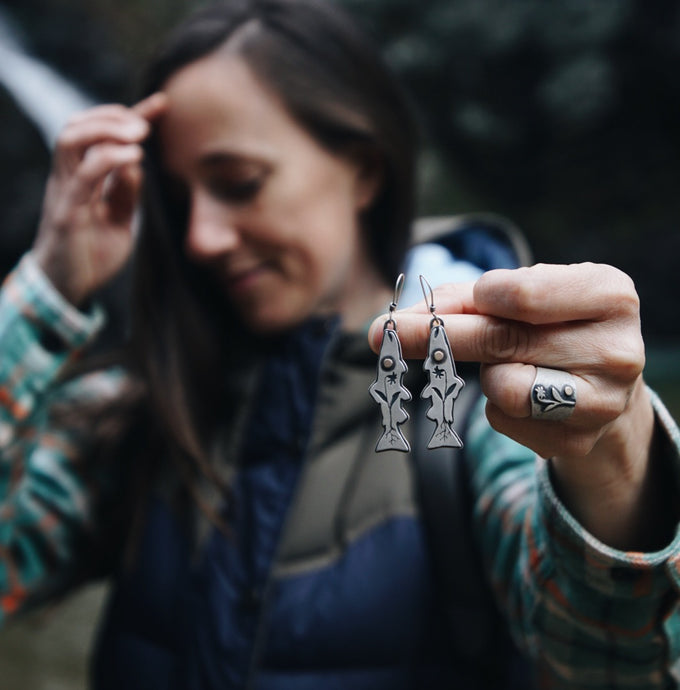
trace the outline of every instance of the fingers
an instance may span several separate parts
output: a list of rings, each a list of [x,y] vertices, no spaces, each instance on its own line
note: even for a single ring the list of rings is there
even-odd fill
[[[165,94],[155,93],[129,108],[121,105],[111,104],[98,106],[74,115],[62,132],[58,140],[54,158],[52,187],[57,187],[56,196],[68,198],[74,204],[83,204],[104,199],[112,201],[111,214],[123,217],[129,209],[131,200],[135,198],[141,182],[141,172],[140,163],[143,155],[142,144],[151,131],[151,123],[165,112],[168,102]],[[64,208],[64,204],[57,203],[56,208]]]
[[[515,364],[514,371],[500,371],[509,365],[500,365],[487,368],[482,366],[481,379],[482,390],[487,397],[486,415],[493,428],[532,449],[543,457],[583,457],[589,454],[607,431],[615,426],[618,420],[623,418],[635,390],[642,382],[641,377],[625,385],[619,385],[605,376],[581,377],[575,376],[576,402],[572,415],[563,420],[556,421],[532,418],[530,414],[530,396],[536,367]]]
[[[636,313],[639,309],[639,302],[631,279],[616,268],[601,264],[583,263],[575,265],[551,265],[543,264],[512,270],[496,270],[485,273],[475,284],[473,301],[476,309],[482,313],[533,324],[549,324],[558,322],[583,320],[594,321],[609,319],[614,314]]]
[[[65,157],[73,163],[77,163],[91,146],[104,142],[115,142],[123,145],[140,143],[150,134],[152,122],[166,111],[168,100],[164,93],[156,93],[141,101],[131,108],[115,104],[98,106],[76,114],[71,118],[59,136],[55,154],[58,160]]]
[[[573,413],[564,422],[574,427],[587,428],[593,426],[600,427],[616,418],[626,406],[632,386],[613,386],[611,377],[603,375],[576,373],[565,369],[573,376],[577,403],[573,409]],[[531,418],[531,392],[536,376],[536,366],[519,363],[512,364],[482,365],[480,372],[480,380],[482,391],[491,403],[506,417],[514,420]],[[544,425],[547,420],[532,420],[535,424]]]
[[[567,368],[583,365],[585,351],[588,359],[596,369],[604,363],[622,371],[638,369],[644,356],[639,324],[639,301],[631,279],[613,267],[592,264],[566,266],[538,265],[529,269],[489,271],[473,284],[450,284],[434,290],[436,313],[443,321],[457,359],[487,363],[515,362],[559,368]],[[395,317],[404,355],[408,358],[424,358],[427,348],[430,317],[424,302],[410,309],[396,312]],[[370,327],[369,340],[374,350],[379,348],[384,317],[379,317]]]
[[[169,102],[168,97],[163,92],[157,92],[140,101],[132,107],[133,111],[151,123],[155,120],[167,110]]]
[[[109,119],[110,121],[129,119],[131,113],[150,122],[154,120],[166,110],[168,105],[168,98],[163,92],[156,92],[129,107],[121,104],[108,104],[98,105],[73,114],[69,120],[69,124],[77,125],[93,118]]]
[[[436,312],[440,314],[452,314],[475,313],[477,312],[474,301],[474,296],[475,282],[462,282],[460,283],[450,283],[439,286],[434,292],[434,296]],[[430,313],[429,303],[424,300],[417,302],[412,306],[399,312],[400,313]]]
[[[73,192],[72,201],[77,204],[86,203],[94,196],[101,198],[105,197],[110,198],[109,191],[118,183],[110,175],[119,169],[135,166],[139,167],[144,153],[140,145],[125,145],[103,144],[89,149],[82,163],[77,169],[72,187]],[[132,179],[132,175],[126,174],[126,180]],[[138,180],[139,175],[134,175],[135,180]],[[110,190],[105,183],[109,181]]]
[[[614,306],[616,313],[636,313],[639,309],[639,301],[630,277],[614,267],[602,264],[582,263],[569,265],[538,264],[517,269],[499,269],[486,272],[474,283],[452,283],[439,286],[434,291],[435,306],[438,314],[464,313],[480,313],[535,324],[580,320],[598,320],[610,318]],[[423,299],[404,312],[427,313],[428,308]]]
[[[625,376],[635,375],[644,365],[644,347],[637,323],[608,323],[579,321],[563,323],[535,325],[478,314],[446,314],[441,316],[456,360],[488,364],[515,363],[529,364],[569,370],[577,369],[589,374],[604,366]],[[404,358],[409,359],[424,359],[427,352],[431,318],[429,314],[418,314],[411,312],[398,312],[394,315]],[[369,332],[369,341],[374,352],[379,352],[385,316],[374,320]]]
[[[148,121],[131,110],[118,106],[101,106],[72,117],[58,138],[55,153],[57,163],[63,162],[64,156],[70,156],[66,161],[76,165],[91,146],[105,142],[118,143],[123,145],[140,143],[148,136],[150,129]]]
[[[541,421],[529,418],[519,419],[506,415],[489,400],[486,407],[486,416],[491,426],[497,431],[512,438],[522,445],[530,448],[540,456],[545,458],[557,456],[583,457],[589,454],[595,446],[602,435],[604,427],[595,425],[584,425],[578,426],[572,421]]]
[[[108,201],[110,217],[113,223],[121,224],[125,223],[133,212],[138,200],[138,195],[141,188],[143,175],[141,165],[137,164],[129,164],[117,168],[113,174],[106,178],[107,183],[102,191],[102,196]]]
[[[440,286],[433,292],[437,314],[468,314],[477,313],[534,324],[582,320],[594,321],[611,318],[613,307],[616,313],[636,313],[639,309],[639,301],[631,278],[616,268],[603,264],[584,263],[567,265],[543,264],[515,269],[499,269],[485,272],[475,283],[451,283]],[[403,311],[419,313],[429,312],[424,300]]]

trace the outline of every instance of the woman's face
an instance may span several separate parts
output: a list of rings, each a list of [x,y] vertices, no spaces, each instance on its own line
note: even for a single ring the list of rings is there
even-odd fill
[[[271,332],[292,326],[312,315],[341,313],[347,322],[368,319],[384,305],[384,289],[367,255],[358,221],[359,212],[372,201],[376,184],[375,176],[366,175],[353,161],[330,154],[293,120],[273,93],[259,83],[241,57],[218,51],[181,69],[168,80],[163,89],[169,99],[169,108],[158,126],[164,165],[186,195],[190,211],[184,249],[191,260],[211,271],[249,327],[257,332]]]

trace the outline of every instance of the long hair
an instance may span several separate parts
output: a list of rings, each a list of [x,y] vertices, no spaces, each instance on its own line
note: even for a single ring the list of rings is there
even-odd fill
[[[175,71],[225,46],[241,57],[260,80],[276,93],[293,118],[324,147],[337,155],[364,156],[380,169],[382,186],[360,220],[372,259],[387,284],[391,284],[401,264],[408,242],[414,204],[415,128],[406,97],[370,42],[336,6],[324,0],[230,0],[204,9],[189,17],[164,43],[149,68],[144,89],[147,94],[160,90]],[[148,143],[143,223],[136,251],[133,292],[133,341],[138,371],[146,384],[158,426],[181,463],[184,475],[195,478],[201,474],[219,482],[210,460],[216,449],[216,434],[225,419],[233,417],[242,399],[244,363],[258,347],[244,337],[244,330],[208,274],[190,263],[182,249],[189,211],[173,195],[162,168],[157,140]]]

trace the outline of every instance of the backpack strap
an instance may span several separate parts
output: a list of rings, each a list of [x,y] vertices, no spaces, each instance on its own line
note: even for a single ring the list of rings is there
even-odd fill
[[[434,560],[435,576],[450,615],[447,621],[454,641],[456,654],[475,665],[486,647],[486,641],[491,637],[496,618],[491,596],[481,567],[481,557],[473,540],[472,527],[472,502],[464,456],[464,448],[427,449],[430,434],[429,423],[425,416],[429,402],[420,400],[416,417],[413,453],[423,517]],[[481,393],[478,381],[467,376],[465,386],[455,403],[456,429],[464,439],[471,411],[480,398]]]
[[[473,503],[464,449],[452,448],[426,449],[431,434],[430,423],[425,416],[429,402],[420,399],[415,422],[413,454],[423,520],[432,556],[436,583],[446,613],[445,622],[451,658],[466,671],[465,675],[473,685],[465,685],[476,690],[530,690],[534,687],[529,663],[519,652],[511,639],[486,577],[480,552],[473,535],[472,522]],[[464,439],[473,409],[480,400],[481,392],[478,377],[466,373],[466,384],[456,402],[456,428]]]

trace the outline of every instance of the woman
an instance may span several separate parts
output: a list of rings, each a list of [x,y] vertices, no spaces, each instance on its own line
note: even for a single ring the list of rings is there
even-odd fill
[[[237,0],[197,13],[169,38],[150,70],[146,98],[134,107],[103,106],[74,117],[59,140],[35,246],[6,283],[0,306],[0,331],[5,375],[2,402],[5,472],[3,610],[18,612],[96,573],[114,573],[115,588],[99,634],[93,677],[95,687],[432,688],[469,683],[468,669],[449,658],[441,633],[437,599],[408,454],[373,452],[381,418],[367,391],[375,373],[375,358],[366,345],[366,327],[390,302],[408,242],[413,196],[413,128],[403,96],[364,39],[332,5],[311,0]],[[672,467],[677,461],[677,429],[642,381],[643,352],[634,286],[615,269],[585,265],[495,272],[435,292],[435,302],[459,358],[482,362],[481,378],[493,431],[480,411],[466,436],[475,500],[475,530],[499,599],[546,687],[623,687],[635,673],[639,687],[668,687],[670,680],[668,645],[678,617],[664,618],[678,597],[668,568],[678,553]],[[134,253],[135,274],[131,341],[120,367],[77,367],[73,361],[101,320],[91,299]],[[538,367],[569,371],[579,393],[572,416],[554,422],[532,417],[529,393]],[[405,356],[424,357],[431,319],[424,305],[396,315]],[[134,209],[144,179],[144,204],[136,245]],[[369,333],[373,349],[379,348],[383,315]],[[452,259],[448,277],[455,282],[461,269]],[[553,460],[534,466],[535,452]]]

